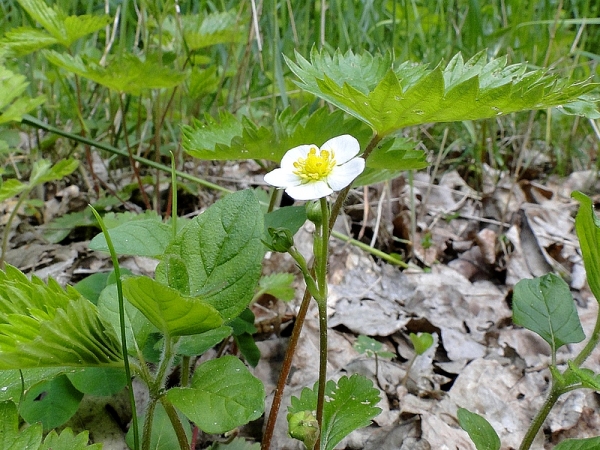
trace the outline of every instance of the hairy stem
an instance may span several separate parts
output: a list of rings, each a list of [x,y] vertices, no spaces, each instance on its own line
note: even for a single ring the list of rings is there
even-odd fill
[[[178,442],[181,450],[186,450],[190,449],[190,443],[189,443],[184,429],[181,421],[175,409],[171,403],[167,400],[165,396],[161,396],[160,401],[166,412],[170,420],[177,437]]]
[[[554,382],[549,394],[540,410],[534,418],[518,450],[529,450],[536,436],[551,410],[561,394],[560,390]]]

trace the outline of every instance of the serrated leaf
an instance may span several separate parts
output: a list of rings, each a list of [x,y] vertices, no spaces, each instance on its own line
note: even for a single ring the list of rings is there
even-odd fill
[[[185,15],[181,18],[183,27],[184,39],[189,50],[192,51],[218,44],[240,42],[244,39],[245,35],[244,27],[237,21],[236,13],[232,11],[217,12],[206,15]]]
[[[321,433],[321,450],[333,450],[342,439],[356,429],[367,426],[371,423],[371,419],[376,417],[382,410],[375,406],[380,401],[379,390],[374,388],[372,382],[362,375],[354,374],[349,378],[345,376],[340,379],[337,384],[331,380],[327,382],[325,391],[326,399],[323,414],[323,421]],[[291,405],[288,409],[288,416],[303,411],[316,411],[318,387],[316,383],[313,389],[306,388],[302,390],[300,398],[292,397]]]
[[[367,160],[366,163],[367,168],[380,169],[398,171],[423,169],[428,166],[427,156],[424,151],[415,149],[416,143],[406,138],[390,138],[383,141],[375,148]]]
[[[590,437],[592,438],[580,439],[568,439],[561,442],[554,447],[554,450],[597,450],[600,446],[600,437]]]
[[[71,428],[65,428],[59,435],[54,429],[47,435],[39,450],[102,450],[102,444],[94,444],[88,445],[89,439],[89,431],[84,431],[76,435],[75,435]]]
[[[195,371],[189,388],[174,388],[169,390],[166,395],[171,402],[202,430],[207,433],[224,433],[244,424],[261,416],[264,409],[265,392],[261,381],[254,377],[240,360],[232,356],[226,356],[213,360],[208,361],[200,365]]]
[[[216,308],[226,321],[238,315],[247,307],[253,296],[255,287],[260,277],[261,265],[264,254],[264,247],[261,241],[263,230],[263,215],[258,201],[251,189],[228,195],[218,201],[190,222],[165,251],[165,255],[174,255],[181,259],[187,268],[189,279],[188,285],[191,296],[202,295],[203,299]],[[156,279],[163,284],[169,284],[166,265],[161,261],[156,270]]]
[[[577,191],[572,193],[572,197],[579,201],[581,205],[576,215],[575,224],[576,232],[579,240],[588,282],[590,289],[599,303],[600,301],[600,221],[594,211],[594,207],[591,199],[583,193]]]
[[[55,51],[46,50],[42,53],[51,63],[68,71],[84,77],[115,91],[139,96],[143,90],[150,89],[174,88],[186,80],[187,74],[168,67],[149,56],[144,61],[131,54],[126,54],[117,59],[110,60],[109,65],[105,67],[94,61],[85,61],[79,56],[75,56],[59,53]]]
[[[0,65],[0,124],[6,123],[12,121],[21,121],[23,115],[40,105],[45,101],[45,97],[42,96],[31,99],[23,96],[25,90],[29,84],[24,75],[16,74]]]
[[[269,294],[283,301],[289,301],[293,299],[295,295],[295,291],[292,285],[295,278],[293,274],[287,273],[276,273],[261,277],[259,281],[259,286],[261,291]]]
[[[536,109],[567,105],[572,102],[591,103],[584,95],[596,87],[590,82],[572,83],[558,82],[556,78],[541,71],[526,72],[526,64],[506,65],[506,58],[490,61],[484,64],[484,51],[464,63],[461,54],[456,55],[445,69],[440,65],[433,69],[424,66],[404,64],[393,70],[389,55],[372,55],[366,52],[356,55],[350,51],[343,55],[338,51],[331,56],[324,50],[320,52],[313,48],[309,62],[297,53],[295,63],[287,59],[288,65],[300,80],[297,84],[303,89],[326,100],[372,127],[382,137],[405,127],[434,122],[448,122],[481,119],[523,110]]]
[[[0,187],[0,201],[3,201],[7,199],[12,198],[16,196],[27,189],[29,187],[16,179],[11,178],[3,182]]]
[[[471,412],[463,408],[459,408],[457,414],[460,426],[464,430],[468,433],[477,450],[499,450],[501,446],[501,442],[496,432],[486,419],[479,415]]]
[[[142,276],[127,278],[123,281],[123,292],[128,301],[141,311],[155,327],[165,334],[172,336],[179,336],[196,334],[220,327],[223,321],[218,311],[200,297],[184,297],[176,290],[147,277]]]
[[[48,223],[44,225],[42,234],[49,243],[59,243],[64,239],[76,228],[83,227],[96,226],[97,223],[89,208],[84,209],[86,210],[66,214],[57,217]]]
[[[28,183],[30,187],[40,185],[47,182],[60,180],[64,177],[71,174],[79,166],[79,161],[72,159],[68,159],[60,160],[53,164],[50,160],[40,159],[34,162],[31,175]]]
[[[4,450],[10,450],[37,449],[42,441],[42,424],[33,424],[19,432],[19,419],[16,405],[12,402],[0,402],[0,416],[2,419],[0,422],[0,447]]]
[[[581,342],[585,337],[569,287],[561,278],[551,273],[538,278],[520,280],[515,286],[513,296],[513,322],[526,328],[540,335],[551,347],[553,354],[564,344]]]
[[[144,220],[136,220],[124,223],[108,231],[116,253],[120,255],[129,255],[155,257],[163,254],[173,235],[172,228],[168,225],[161,222],[160,219],[148,219]],[[93,238],[89,244],[89,248],[96,251],[108,252],[108,248],[104,234],[100,233]]]
[[[64,375],[60,375],[52,380],[44,382],[34,386],[26,392],[24,398],[19,407],[19,412],[25,421],[31,424],[41,422],[45,431],[55,428],[63,424],[71,418],[76,412],[83,397],[83,393],[74,388],[67,377]]]
[[[0,40],[0,46],[7,48],[16,56],[23,56],[58,43],[57,39],[46,32],[41,30],[29,27],[19,27],[7,31],[4,36],[4,38]]]
[[[285,153],[292,148],[305,144],[321,145],[331,138],[344,134],[350,134],[365,143],[371,133],[355,119],[347,119],[341,111],[331,113],[327,108],[322,108],[309,115],[308,108],[304,107],[294,114],[288,108],[274,118],[268,126],[258,126],[246,119],[241,121],[231,114],[226,112],[221,114],[218,121],[206,115],[203,122],[195,121],[193,126],[182,127],[183,137],[182,144],[186,152],[197,158],[209,160],[260,159],[279,162]]]
[[[421,333],[417,334],[413,333],[409,333],[409,337],[417,354],[420,355],[424,354],[433,344],[434,340],[433,336],[429,333]]]
[[[3,287],[0,291],[0,370],[7,369],[70,366],[107,366],[122,367],[122,359],[117,337],[110,326],[101,319],[95,306],[70,287],[65,291],[51,278],[47,285],[35,276],[31,281],[16,268],[7,265],[4,272],[0,272],[0,283]]]

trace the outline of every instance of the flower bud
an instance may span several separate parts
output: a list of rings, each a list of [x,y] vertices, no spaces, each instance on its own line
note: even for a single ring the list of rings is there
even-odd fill
[[[323,220],[322,211],[321,205],[319,201],[311,201],[307,202],[305,206],[307,218],[317,226],[321,225]]]
[[[288,425],[289,435],[293,438],[302,441],[308,449],[313,449],[319,435],[319,431],[318,424],[313,412],[309,411],[301,411],[293,414],[288,414]]]
[[[264,243],[272,250],[278,252],[284,253],[288,251],[294,244],[293,236],[290,230],[285,228],[276,228],[268,227],[268,233],[271,239],[271,243]]]

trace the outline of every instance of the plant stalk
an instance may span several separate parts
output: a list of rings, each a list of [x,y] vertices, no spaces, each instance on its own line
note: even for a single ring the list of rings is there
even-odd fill
[[[181,450],[190,450],[190,443],[189,443],[184,429],[181,421],[177,412],[170,401],[164,396],[160,396],[160,401],[168,416],[172,425],[178,440]]]
[[[531,423],[523,440],[518,450],[529,450],[536,436],[553,407],[561,394],[560,390],[555,383],[555,381],[553,381],[551,390],[542,407],[538,412]]]

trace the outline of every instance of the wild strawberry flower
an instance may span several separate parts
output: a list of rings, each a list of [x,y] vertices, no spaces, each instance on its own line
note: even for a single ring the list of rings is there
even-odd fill
[[[324,143],[320,148],[313,144],[299,146],[291,149],[283,156],[280,168],[276,169],[265,175],[264,179],[266,183],[279,188],[285,188],[285,192],[296,200],[312,200],[324,197],[342,189],[349,185],[365,169],[365,160],[357,156],[360,150],[360,146],[357,140],[349,135],[342,135],[333,138]]]

